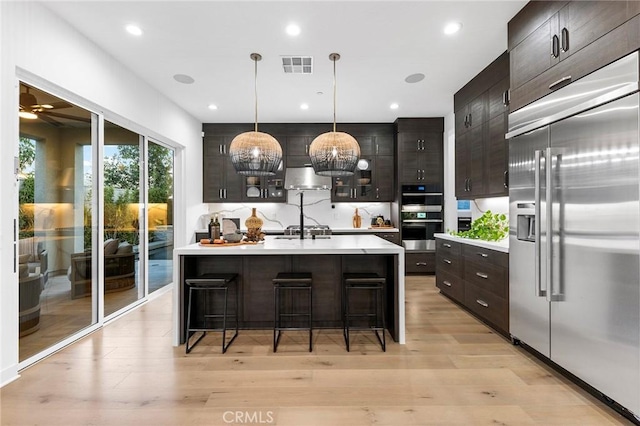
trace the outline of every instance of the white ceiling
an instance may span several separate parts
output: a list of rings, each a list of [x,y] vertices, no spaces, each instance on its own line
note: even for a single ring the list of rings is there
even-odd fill
[[[453,94],[507,48],[507,22],[525,5],[526,1],[283,1],[78,1],[48,1],[46,5],[120,62],[202,122],[254,122],[254,65],[249,56],[252,52],[260,53],[264,59],[258,63],[258,122],[331,122],[333,118],[333,73],[329,53],[336,52],[342,56],[337,63],[337,122],[392,122],[398,117],[444,116],[453,109]],[[313,75],[283,74],[280,55],[313,55],[314,69]],[[462,31],[453,36],[444,35],[442,28],[449,20],[463,23]],[[140,38],[132,36],[123,30],[130,22],[139,25],[145,32]],[[284,28],[293,21],[302,28],[299,37],[289,37]],[[178,83],[172,78],[176,74],[186,74],[196,79],[193,84]],[[405,83],[405,77],[421,72],[427,77],[419,83]],[[300,103],[308,103],[309,110],[300,110]],[[388,107],[394,102],[400,105],[396,111]],[[217,111],[207,109],[211,103],[218,106]]]

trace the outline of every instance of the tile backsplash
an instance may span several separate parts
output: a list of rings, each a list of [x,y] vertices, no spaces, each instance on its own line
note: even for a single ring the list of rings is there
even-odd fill
[[[368,228],[372,217],[383,215],[386,219],[390,219],[390,209],[391,203],[387,202],[348,202],[332,203],[330,197],[330,191],[303,191],[304,204],[303,208],[305,225],[328,225],[333,228],[352,228],[352,220],[356,207],[362,219],[362,228]],[[245,220],[251,215],[252,208],[257,208],[257,215],[264,221],[263,230],[280,230],[285,228],[289,225],[299,224],[300,218],[300,191],[288,191],[287,203],[214,203],[208,204],[209,213],[201,216],[198,225],[202,229],[206,229],[211,215],[217,213],[220,219],[225,218],[239,218],[243,229]]]

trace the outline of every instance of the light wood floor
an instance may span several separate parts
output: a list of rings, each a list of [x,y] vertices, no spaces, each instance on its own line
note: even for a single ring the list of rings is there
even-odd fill
[[[351,353],[346,352],[340,331],[321,330],[316,334],[313,354],[305,350],[305,334],[284,334],[277,354],[272,353],[270,332],[264,331],[242,332],[224,356],[220,354],[219,335],[208,336],[186,357],[183,347],[171,347],[171,293],[166,294],[112,323],[101,330],[24,371],[21,378],[0,390],[0,425],[216,425],[241,424],[314,425],[568,425],[593,425],[630,424],[626,420],[525,352],[497,335],[438,293],[432,277],[407,277],[407,345],[389,343],[385,354],[369,334],[358,334],[353,340]]]

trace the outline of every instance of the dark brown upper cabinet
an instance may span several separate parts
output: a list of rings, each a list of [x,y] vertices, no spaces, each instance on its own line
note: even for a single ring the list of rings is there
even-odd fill
[[[601,67],[638,48],[636,23],[627,26],[623,25],[640,12],[637,0],[624,1],[531,1],[508,23],[508,39],[510,60],[511,112]]]
[[[508,146],[505,136],[507,129],[509,94],[509,53],[505,52],[482,71],[454,95],[455,125],[455,196],[460,199],[469,199],[502,196],[508,196]]]
[[[283,150],[283,160],[282,167],[275,176],[263,177],[250,177],[237,175],[228,155],[230,142],[239,133],[253,130],[253,124],[203,124],[203,202],[286,202],[287,194],[284,188],[284,178],[287,167],[302,167],[310,165],[309,148],[315,137],[332,129],[332,124],[268,123],[260,125],[259,130],[270,134],[277,139]],[[395,194],[394,163],[394,128],[392,123],[347,123],[338,125],[338,131],[344,131],[355,137],[361,148],[361,157],[367,161],[367,167],[356,171],[354,176],[341,182],[346,191],[332,192],[332,200],[336,202],[345,201],[393,201]],[[334,189],[337,182],[334,178]]]
[[[397,136],[397,149],[398,185],[409,184],[436,183],[443,184],[443,144],[444,118],[400,118],[395,121]]]

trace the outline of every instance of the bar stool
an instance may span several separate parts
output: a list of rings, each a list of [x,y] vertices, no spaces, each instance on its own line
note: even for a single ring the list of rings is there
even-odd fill
[[[281,336],[281,332],[287,330],[309,330],[309,352],[312,352],[312,308],[313,304],[312,293],[312,274],[307,272],[280,272],[272,281],[274,285],[274,318],[273,341],[273,350],[275,354]],[[289,312],[282,312],[281,306],[283,294],[288,292],[292,297],[295,293],[306,292],[307,296],[308,309],[305,311],[296,311],[293,306]],[[308,318],[308,326],[304,327],[282,326],[282,317],[290,319],[304,317]]]
[[[209,331],[222,331],[222,353],[224,354],[228,348],[238,335],[238,303],[237,274],[233,273],[228,274],[204,274],[199,277],[185,280],[185,282],[189,287],[188,309],[186,329],[186,342],[185,346],[187,355],[205,335]],[[209,294],[215,295],[216,291],[223,293],[223,308],[222,313],[214,313],[209,310],[213,309],[210,305]],[[199,299],[202,299],[200,305],[202,314],[200,315],[201,327],[192,327],[193,315],[195,310],[194,303],[197,303]],[[227,322],[228,318],[235,318],[235,332],[230,341],[225,344],[226,340]],[[235,310],[231,315],[228,311],[228,299],[230,287],[234,288]],[[222,319],[222,327],[207,327],[207,321],[214,319]],[[202,332],[202,334],[193,344],[189,345],[189,338],[197,332]],[[202,296],[194,297],[199,292]]]
[[[373,330],[382,348],[383,352],[386,352],[386,347],[385,330],[386,326],[384,313],[385,309],[385,287],[386,279],[375,273],[343,273],[343,299],[342,303],[343,325],[343,332],[347,351],[350,351],[350,330]],[[369,310],[365,312],[351,312],[351,305],[354,301],[351,300],[351,293],[355,291],[358,292],[367,292],[375,294],[375,307],[373,311]],[[367,326],[351,326],[352,320],[357,318],[365,318],[369,319]]]

